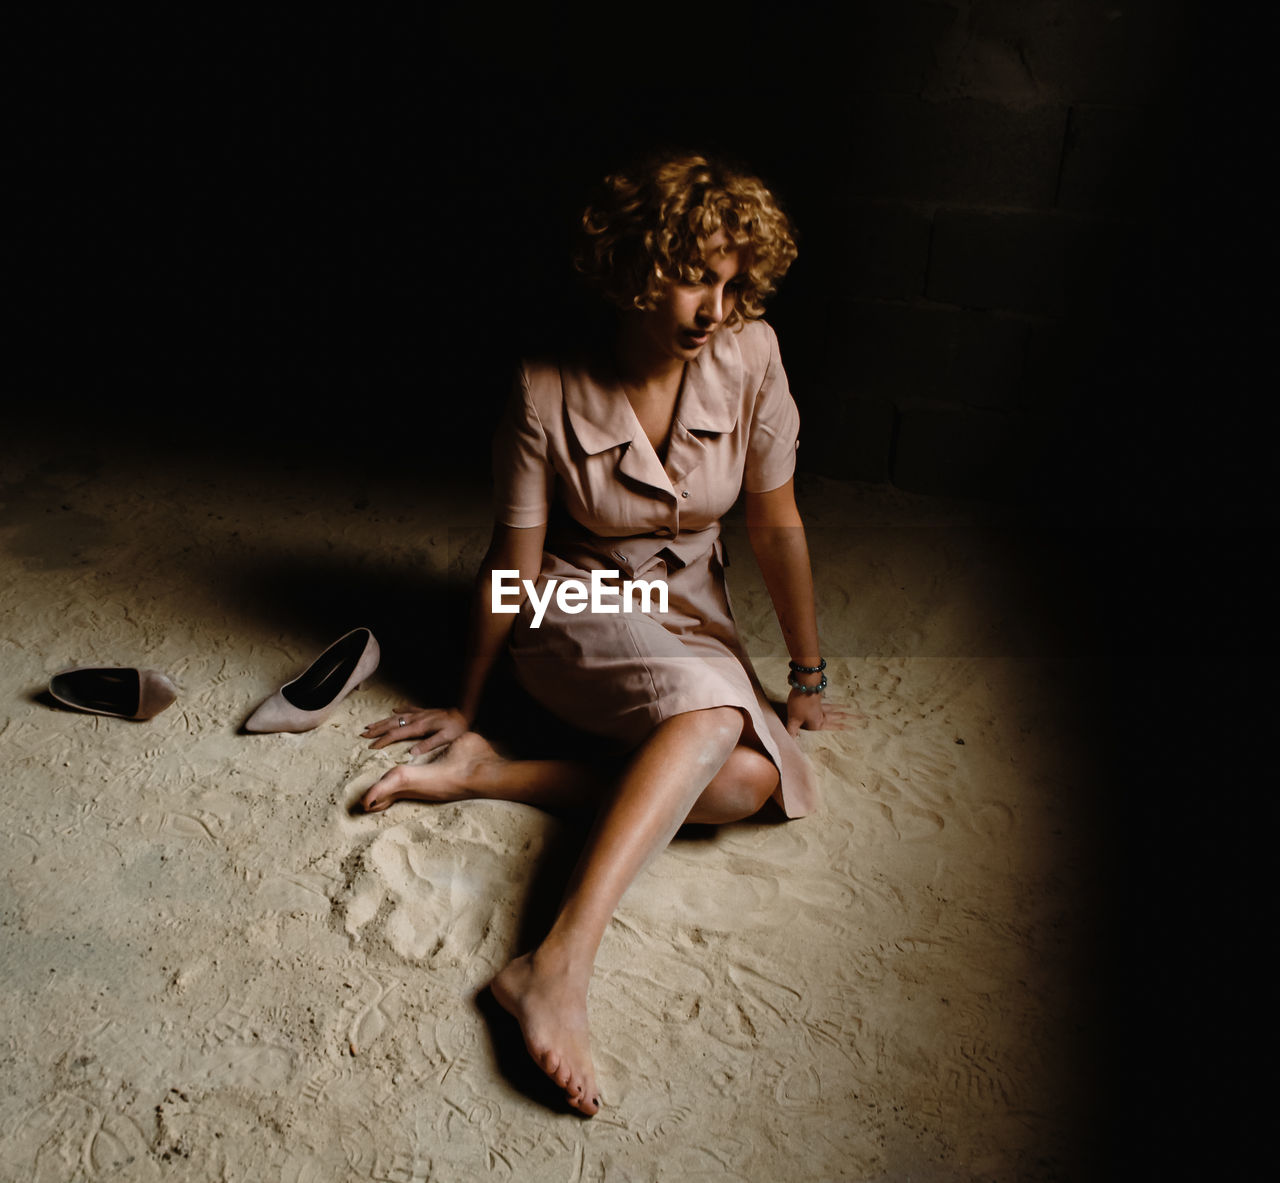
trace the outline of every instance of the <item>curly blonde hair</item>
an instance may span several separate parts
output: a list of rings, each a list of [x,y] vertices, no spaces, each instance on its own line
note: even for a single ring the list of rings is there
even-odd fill
[[[792,227],[770,190],[757,178],[695,153],[657,158],[605,177],[598,194],[582,215],[579,238],[574,255],[574,267],[611,302],[622,309],[653,310],[671,281],[697,281],[705,271],[704,243],[721,229],[735,247],[744,248],[746,267],[736,305],[725,324],[761,318],[765,299],[772,294],[797,254]]]

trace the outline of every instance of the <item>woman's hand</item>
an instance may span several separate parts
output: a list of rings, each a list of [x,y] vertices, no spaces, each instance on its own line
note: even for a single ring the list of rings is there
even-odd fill
[[[375,739],[370,748],[379,749],[394,743],[422,736],[428,737],[410,749],[411,754],[421,754],[449,744],[469,730],[469,721],[461,711],[455,708],[441,709],[424,709],[411,706],[396,707],[396,715],[368,725],[364,730],[363,737]]]
[[[823,701],[821,694],[807,694],[793,688],[787,700],[787,730],[794,737],[801,729],[818,730],[845,729],[851,712],[830,706]]]

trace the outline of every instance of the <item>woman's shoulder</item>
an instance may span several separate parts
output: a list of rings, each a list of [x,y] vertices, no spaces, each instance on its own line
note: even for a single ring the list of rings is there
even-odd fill
[[[753,388],[779,360],[777,338],[772,327],[765,320],[752,320],[716,333],[712,338],[712,360],[721,366],[740,367],[746,385]]]
[[[723,349],[736,351],[748,369],[767,368],[778,352],[777,338],[774,330],[764,319],[743,322],[726,331],[722,330],[713,337],[713,343]]]
[[[776,347],[776,333],[770,324],[764,319],[744,320],[735,328],[731,330],[740,341],[759,348],[767,349]]]
[[[540,356],[521,359],[517,366],[514,384],[516,397],[534,408],[540,417],[544,417],[555,409],[563,397],[563,381],[560,362],[555,357]]]
[[[563,402],[566,388],[580,388],[610,390],[617,385],[607,351],[596,349],[566,350],[557,355],[545,355],[526,358],[520,362],[517,381],[526,390],[531,401],[540,408],[554,406]]]
[[[517,367],[516,380],[518,385],[530,390],[559,384],[559,365],[556,359],[549,357],[528,357],[520,360]]]

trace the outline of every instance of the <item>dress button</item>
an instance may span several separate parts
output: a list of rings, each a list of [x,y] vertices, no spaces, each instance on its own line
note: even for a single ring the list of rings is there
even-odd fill
[[[683,490],[681,495],[683,498],[687,498],[691,495],[688,490]]]

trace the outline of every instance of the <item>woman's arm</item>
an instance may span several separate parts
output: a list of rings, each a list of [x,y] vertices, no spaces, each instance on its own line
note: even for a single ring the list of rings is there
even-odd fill
[[[797,665],[815,667],[821,662],[811,567],[803,524],[795,502],[793,483],[790,479],[782,486],[764,493],[747,493],[745,500],[748,535],[776,613],[790,657]],[[824,706],[821,694],[807,694],[792,688],[787,705],[788,729],[793,735],[802,728],[819,729],[834,723],[839,714]],[[822,674],[797,674],[795,679],[805,685],[819,685]]]
[[[473,596],[469,637],[457,706],[439,709],[399,708],[396,715],[366,727],[365,738],[374,738],[373,749],[420,736],[427,737],[410,750],[417,755],[447,744],[469,730],[479,708],[486,681],[515,621],[515,614],[492,612],[492,570],[518,570],[523,602],[523,580],[535,581],[540,573],[546,526],[519,528],[495,523],[490,544],[477,576]]]
[[[535,582],[540,572],[547,526],[520,528],[495,523],[490,544],[478,573],[474,592],[470,636],[457,708],[470,725],[478,711],[485,683],[515,621],[514,613],[493,613],[491,572],[495,570],[519,571],[520,605],[525,598],[524,581]]]

